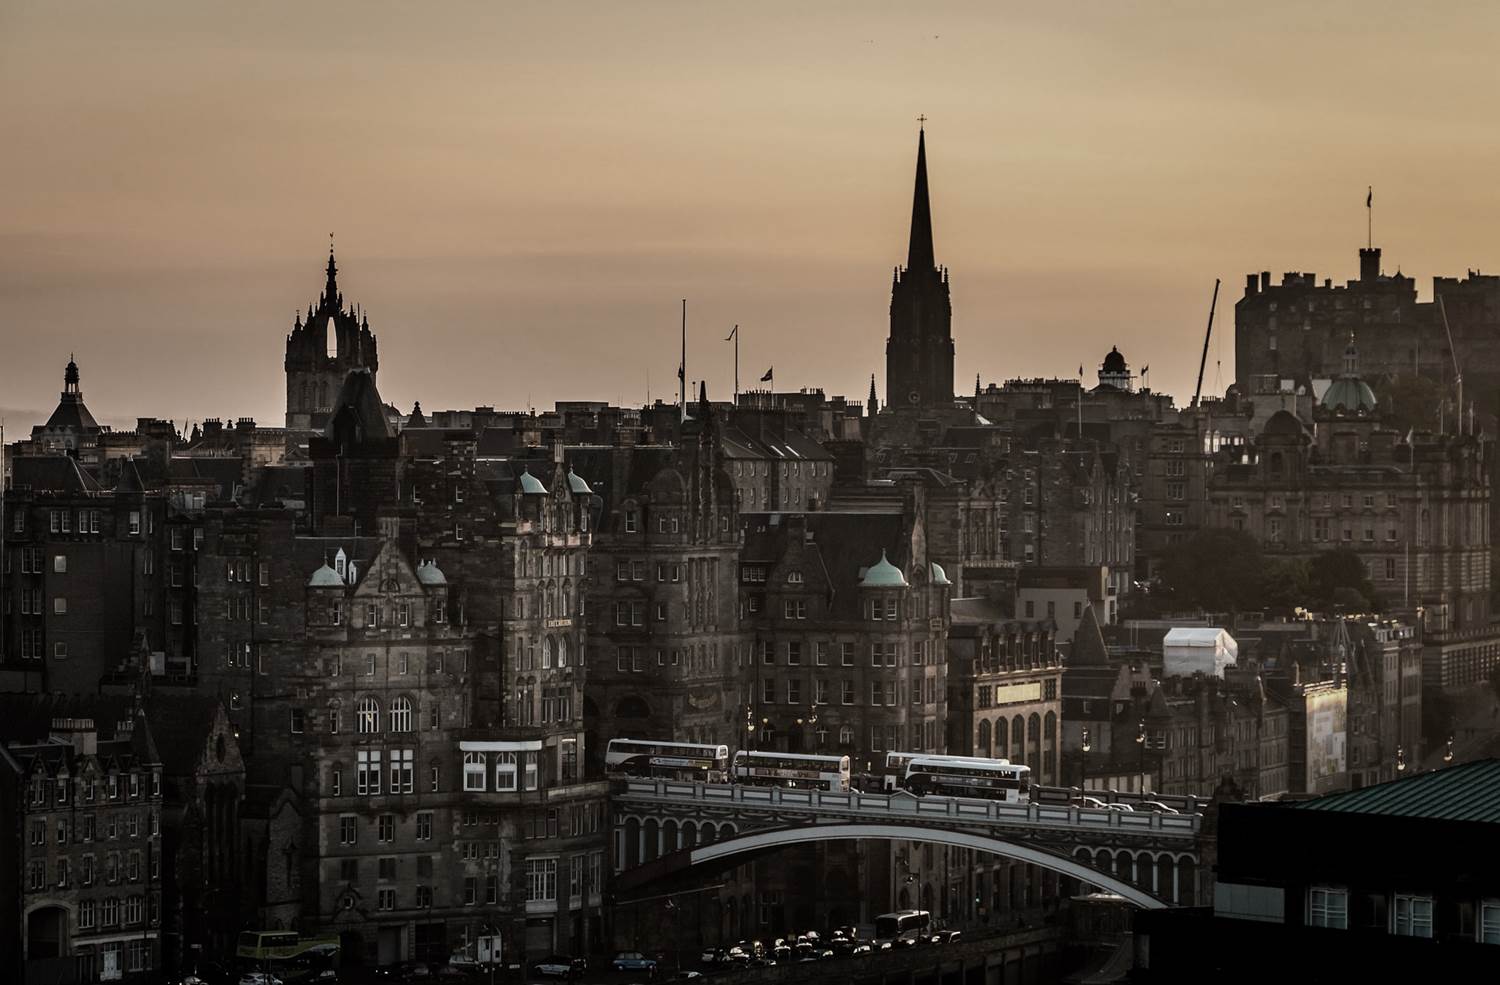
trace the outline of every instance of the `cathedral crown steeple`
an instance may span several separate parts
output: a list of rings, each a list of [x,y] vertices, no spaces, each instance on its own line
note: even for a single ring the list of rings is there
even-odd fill
[[[330,234],[330,249],[326,272],[326,282],[324,294],[325,303],[330,306],[337,306],[339,297],[336,279],[337,270],[332,242],[332,237]]]

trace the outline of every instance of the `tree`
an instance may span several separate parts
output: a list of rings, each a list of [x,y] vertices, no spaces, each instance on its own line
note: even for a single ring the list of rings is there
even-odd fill
[[[1338,607],[1348,609],[1379,608],[1378,597],[1371,582],[1367,579],[1364,563],[1355,551],[1345,548],[1338,548],[1316,554],[1308,564],[1308,591],[1313,602],[1324,608]]]
[[[1162,566],[1162,579],[1178,605],[1210,611],[1237,612],[1260,607],[1265,585],[1265,562],[1258,542],[1246,532],[1225,528],[1208,528],[1200,531],[1187,541],[1168,550]]]
[[[1260,604],[1269,614],[1288,616],[1298,607],[1307,605],[1309,601],[1308,563],[1302,558],[1270,558],[1265,561]]]

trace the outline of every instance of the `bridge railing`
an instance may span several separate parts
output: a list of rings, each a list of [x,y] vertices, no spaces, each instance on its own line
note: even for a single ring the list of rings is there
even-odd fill
[[[649,778],[624,780],[625,798],[722,806],[737,805],[775,807],[817,814],[906,819],[944,820],[949,822],[1117,830],[1141,833],[1192,836],[1198,831],[1202,818],[1195,814],[1166,814],[1121,811],[1034,802],[1010,804],[998,801],[934,796],[920,797],[904,792],[890,793],[838,792],[765,786],[700,783]]]

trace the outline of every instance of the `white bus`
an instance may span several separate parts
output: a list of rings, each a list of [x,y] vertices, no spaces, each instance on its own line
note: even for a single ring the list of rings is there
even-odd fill
[[[715,783],[728,782],[729,753],[728,746],[626,739],[611,739],[608,744],[606,756],[606,772],[634,776],[645,776]]]
[[[875,918],[875,937],[876,941],[905,942],[913,943],[927,936],[931,927],[931,916],[929,911],[908,909],[879,915]]]
[[[903,788],[918,796],[930,795],[992,799],[1013,803],[1024,803],[1030,800],[1029,767],[1004,760],[989,760],[959,757],[932,756],[914,758],[908,763],[902,783]]]
[[[735,783],[847,792],[850,787],[850,761],[848,756],[829,756],[763,751],[740,751],[735,752],[733,774]]]

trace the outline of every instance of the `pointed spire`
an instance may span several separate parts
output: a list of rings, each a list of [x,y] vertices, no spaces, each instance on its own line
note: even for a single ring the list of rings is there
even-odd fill
[[[340,297],[336,281],[337,268],[335,261],[333,242],[333,234],[330,232],[330,249],[327,270],[327,280],[324,295],[326,302],[331,305],[337,304]]]
[[[868,402],[868,412],[871,417],[875,416],[878,412],[879,407],[875,376],[872,372],[871,376]]]
[[[927,170],[925,158],[925,128],[919,131],[919,143],[916,170],[913,206],[907,267],[909,272],[935,270],[932,223],[929,200]]]

